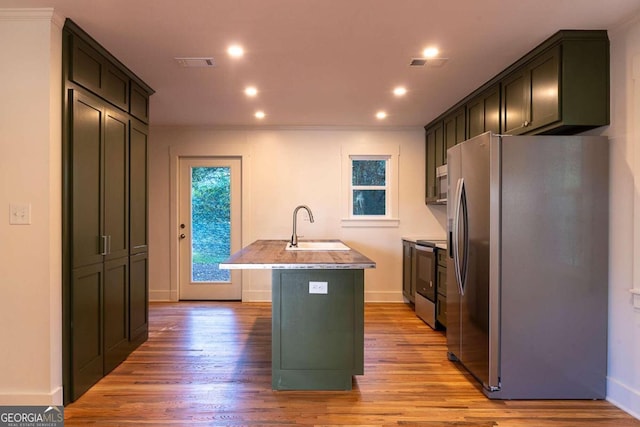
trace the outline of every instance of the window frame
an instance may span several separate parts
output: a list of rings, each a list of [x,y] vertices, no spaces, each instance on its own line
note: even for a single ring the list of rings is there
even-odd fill
[[[398,204],[399,172],[398,168],[399,146],[391,143],[375,144],[361,144],[342,147],[342,206],[343,217],[341,221],[342,227],[399,227],[398,210]],[[354,160],[386,160],[386,173],[385,186],[354,186],[352,178]],[[385,215],[354,215],[353,210],[353,199],[354,189],[374,190],[385,189]]]

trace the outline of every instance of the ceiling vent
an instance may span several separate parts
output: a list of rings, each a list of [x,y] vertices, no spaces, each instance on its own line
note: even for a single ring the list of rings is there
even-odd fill
[[[441,67],[447,62],[448,58],[412,58],[409,65],[412,67],[420,67],[425,66],[437,68]]]
[[[176,57],[175,59],[179,65],[183,67],[188,68],[198,67],[211,68],[216,66],[214,59],[211,57]]]

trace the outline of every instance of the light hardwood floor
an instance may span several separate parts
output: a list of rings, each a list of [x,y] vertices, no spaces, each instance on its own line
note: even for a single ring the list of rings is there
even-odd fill
[[[79,399],[65,408],[65,426],[101,425],[106,426],[285,426],[289,425],[342,426],[455,426],[474,427],[507,426],[615,427],[640,426],[640,421],[605,401],[493,401],[486,398],[465,371],[446,359],[446,336],[430,329],[404,304],[367,304],[365,310],[365,375],[355,377],[353,390],[341,392],[307,391],[271,391],[271,304],[254,303],[183,302],[150,304],[150,338],[123,363]]]

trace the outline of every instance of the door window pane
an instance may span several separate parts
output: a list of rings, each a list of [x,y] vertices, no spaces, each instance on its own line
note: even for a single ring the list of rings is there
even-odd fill
[[[229,167],[193,167],[192,172],[191,204],[192,220],[192,282],[230,282],[230,270],[220,270],[218,264],[230,256],[231,241],[230,218],[231,211],[230,184],[231,171]]]

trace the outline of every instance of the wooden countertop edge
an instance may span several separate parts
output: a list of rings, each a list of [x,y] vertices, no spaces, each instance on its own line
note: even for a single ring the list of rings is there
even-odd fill
[[[306,251],[294,252],[285,250],[287,240],[257,240],[231,256],[226,260],[219,264],[220,269],[365,269],[376,268],[376,263],[352,248],[348,251]],[[313,241],[340,241],[335,239],[327,240],[321,240],[317,239]]]

